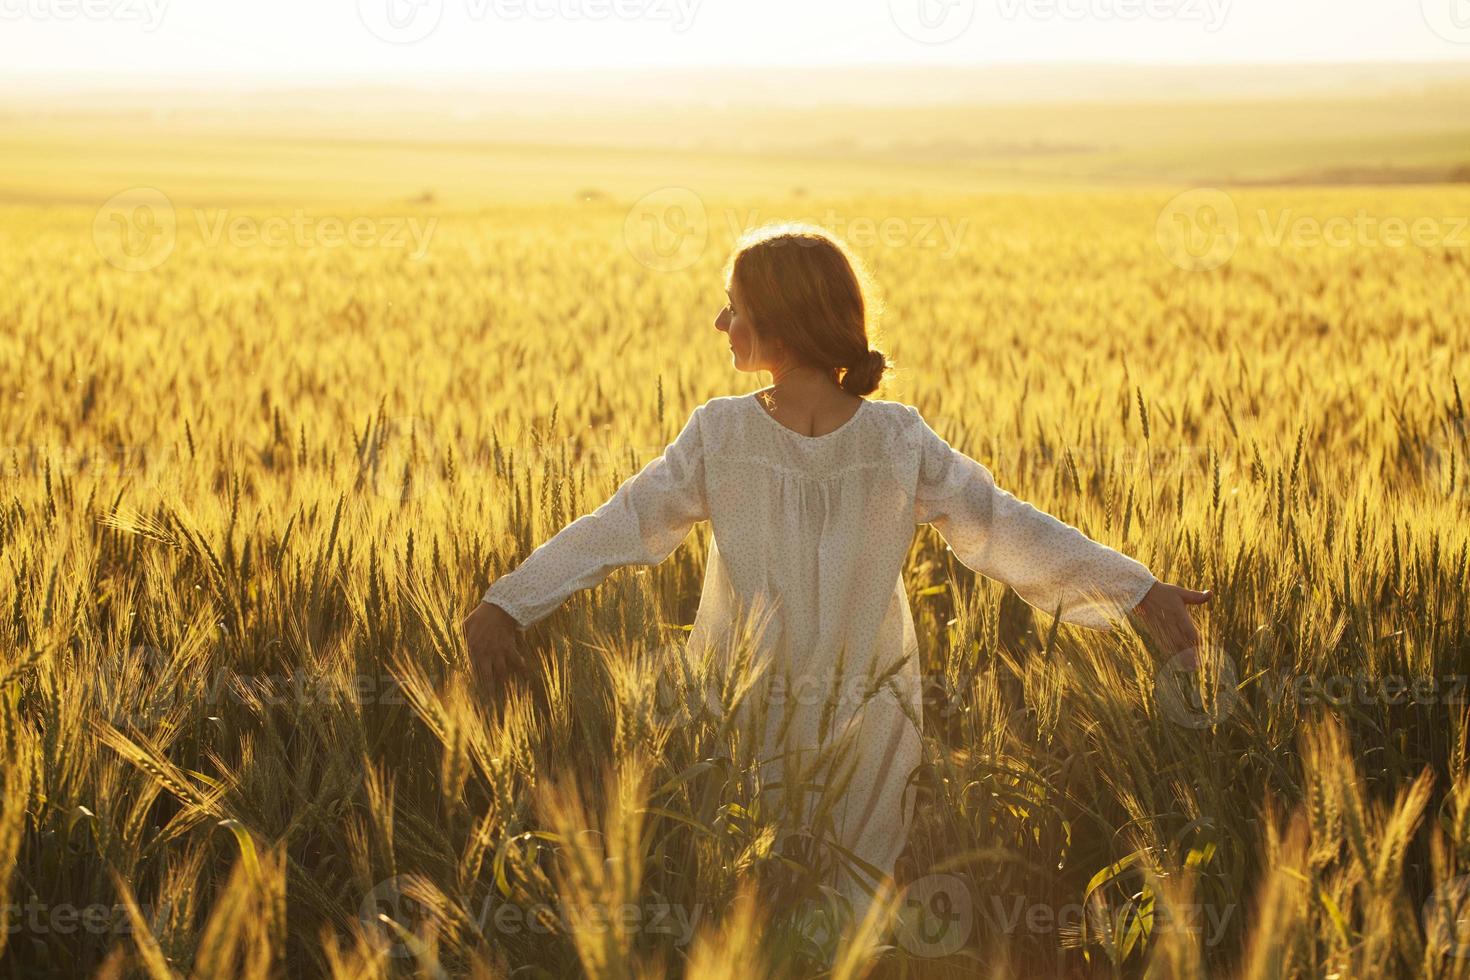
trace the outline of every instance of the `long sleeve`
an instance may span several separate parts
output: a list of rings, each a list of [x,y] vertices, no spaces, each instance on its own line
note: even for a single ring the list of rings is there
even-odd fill
[[[594,511],[575,520],[533,551],[515,570],[494,581],[483,599],[501,607],[524,628],[544,618],[576,591],[596,586],[621,565],[656,565],[673,552],[696,522],[708,519],[700,405],[665,452],[619,486],[613,495]]]
[[[1030,604],[1069,623],[1105,631],[1136,606],[1157,579],[1142,563],[1094,540],[1078,530],[998,487],[989,468],[947,444],[911,407],[918,420],[914,435],[919,447],[920,470],[915,499],[915,522],[933,524],[964,566],[1008,585]]]

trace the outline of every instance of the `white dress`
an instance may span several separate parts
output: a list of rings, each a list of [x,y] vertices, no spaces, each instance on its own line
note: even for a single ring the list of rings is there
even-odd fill
[[[759,692],[741,710],[763,711],[750,730],[761,730],[762,780],[780,783],[798,762],[804,777],[837,788],[826,828],[841,846],[882,875],[890,874],[905,843],[913,809],[912,773],[921,760],[919,648],[900,572],[919,524],[932,523],[963,565],[1011,586],[1027,602],[1067,622],[1105,631],[1136,605],[1156,580],[1145,566],[998,488],[988,468],[945,443],[912,406],[868,398],[845,424],[816,438],[794,432],[772,417],[753,394],[717,397],[698,407],[663,455],[626,480],[603,505],[565,527],[489,588],[483,599],[501,607],[525,628],[546,616],[575,591],[595,586],[621,565],[655,565],[677,548],[697,521],[709,520],[713,532],[700,603],[688,644],[690,654],[730,637],[735,623],[757,623],[757,659],[768,669]],[[872,873],[838,871],[834,884],[860,915],[867,909]],[[768,795],[779,806],[784,785]],[[885,681],[875,693],[867,677]]]

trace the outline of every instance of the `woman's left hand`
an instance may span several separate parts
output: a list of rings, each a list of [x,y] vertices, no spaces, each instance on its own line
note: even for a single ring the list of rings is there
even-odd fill
[[[1212,592],[1206,590],[1201,592],[1157,580],[1133,611],[1167,656],[1191,654],[1183,659],[1191,662],[1191,666],[1198,663],[1198,650],[1201,640],[1199,631],[1191,616],[1190,607],[1207,603],[1213,598]]]

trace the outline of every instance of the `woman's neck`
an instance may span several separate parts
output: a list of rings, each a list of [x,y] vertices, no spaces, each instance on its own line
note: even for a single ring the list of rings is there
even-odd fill
[[[783,366],[771,369],[773,391],[810,393],[841,390],[830,371],[803,365],[787,367]]]

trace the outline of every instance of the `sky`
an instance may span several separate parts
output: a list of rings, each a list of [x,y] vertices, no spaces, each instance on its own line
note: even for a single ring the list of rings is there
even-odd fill
[[[1470,0],[0,0],[0,74],[137,78],[190,74],[283,78],[358,77],[389,80],[450,74],[489,75],[530,70],[856,65],[953,65],[1068,62],[1199,64],[1263,62],[1470,61]]]

